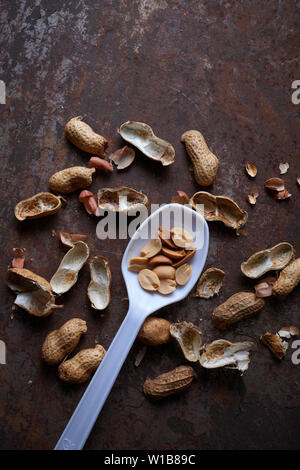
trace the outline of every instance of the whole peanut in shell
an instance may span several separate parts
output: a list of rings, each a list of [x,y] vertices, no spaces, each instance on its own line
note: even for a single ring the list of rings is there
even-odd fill
[[[83,118],[79,116],[73,118],[66,124],[65,129],[65,134],[69,141],[73,143],[77,147],[85,152],[94,154],[103,157],[105,149],[108,143],[106,139],[102,136],[94,132],[92,128],[81,119]]]
[[[209,149],[202,134],[198,131],[194,130],[189,130],[184,133],[181,137],[181,142],[185,143],[186,150],[192,162],[194,170],[194,175],[196,180],[199,185],[204,186],[209,186],[213,184],[215,180],[219,164],[219,160]]]
[[[48,334],[42,346],[42,359],[50,365],[56,365],[60,363],[64,358],[64,357],[75,349],[79,342],[81,335],[87,332],[87,328],[86,323],[84,320],[77,318],[73,318],[65,323],[57,330],[55,330]]]
[[[214,309],[212,316],[213,322],[216,327],[224,331],[228,326],[246,318],[253,315],[264,307],[264,299],[256,297],[255,293],[247,292],[240,292],[235,294],[228,298],[225,302]]]
[[[85,382],[89,380],[92,376],[103,359],[106,352],[102,345],[98,345],[94,348],[84,349],[79,352],[72,358],[63,362],[58,368],[58,374],[60,379],[65,382],[76,384],[80,384]]]
[[[167,343],[171,340],[170,329],[170,322],[165,319],[156,317],[148,317],[144,322],[138,334],[138,339],[146,345],[151,346],[155,346]]]
[[[193,380],[196,376],[196,374],[193,368],[189,366],[179,366],[173,370],[166,373],[162,374],[157,377],[153,379],[147,379],[144,384],[143,389],[146,396],[153,399],[158,400],[168,396],[180,393],[186,390],[191,384]]]
[[[62,193],[70,193],[80,189],[86,188],[92,184],[92,176],[95,171],[95,168],[88,168],[79,166],[75,166],[57,172],[50,177],[49,181],[49,185],[52,191]]]
[[[273,286],[273,295],[280,297],[284,297],[293,291],[293,290],[300,282],[300,258],[297,258],[282,270],[279,277]]]

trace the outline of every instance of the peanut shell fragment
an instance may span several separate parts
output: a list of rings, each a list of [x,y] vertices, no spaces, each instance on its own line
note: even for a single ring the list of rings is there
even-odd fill
[[[180,286],[184,286],[189,280],[192,273],[192,266],[186,263],[176,269],[175,276],[176,283]]]
[[[65,134],[69,141],[73,143],[77,147],[85,152],[90,153],[101,156],[104,156],[104,152],[106,147],[108,143],[106,139],[102,136],[94,132],[92,128],[82,120],[84,119],[80,116],[77,116],[68,121],[65,127]]]
[[[144,344],[148,346],[156,346],[161,345],[167,343],[171,340],[170,329],[170,322],[162,318],[152,317],[148,317],[144,322],[137,336],[140,341]]]
[[[95,171],[95,168],[89,168],[78,166],[74,166],[57,172],[50,177],[49,182],[49,186],[52,191],[61,193],[65,194],[73,192],[79,189],[86,188],[92,184],[92,176]]]
[[[284,268],[291,260],[293,258],[294,252],[292,245],[286,242],[282,242],[272,247],[255,253],[246,261],[241,264],[241,270],[245,276],[254,279],[260,277],[266,273],[271,270],[280,270]]]
[[[144,155],[153,160],[159,161],[163,166],[167,166],[173,163],[175,156],[175,152],[174,148],[170,143],[155,136],[151,127],[145,123],[133,121],[127,121],[120,126],[119,132],[122,138],[126,141],[140,150]]]
[[[76,282],[78,277],[79,272],[87,260],[89,256],[89,249],[86,243],[80,241],[75,243],[73,248],[68,251],[63,258],[57,270],[50,280],[50,284],[53,291],[57,294],[62,294],[66,292],[71,289]]]
[[[189,130],[184,133],[181,137],[181,142],[185,143],[186,150],[193,164],[194,172],[195,179],[198,184],[202,186],[209,186],[213,184],[215,180],[219,164],[219,160],[209,149],[202,134],[196,130]]]
[[[27,199],[25,199],[17,203],[14,210],[15,217],[20,221],[23,221],[27,219],[32,219],[44,217],[49,215],[53,215],[59,211],[61,207],[61,198],[52,194],[48,192],[41,192]]]
[[[164,398],[168,396],[180,393],[184,391],[189,387],[196,376],[196,374],[193,368],[189,366],[179,366],[173,370],[166,373],[160,375],[154,379],[147,379],[144,384],[143,389],[145,395],[149,398],[157,400]]]
[[[160,281],[157,275],[152,271],[148,269],[144,269],[140,271],[138,276],[139,282],[142,288],[146,290],[151,292],[153,291],[157,291],[160,285]]]
[[[96,348],[83,349],[70,359],[63,362],[58,368],[58,374],[60,379],[65,382],[70,383],[77,384],[81,384],[91,379],[92,376],[102,361],[104,357],[106,352],[102,345],[96,345]]]
[[[42,346],[42,360],[51,365],[58,365],[64,358],[68,354],[74,350],[78,344],[82,334],[86,334],[87,330],[86,321],[78,318],[73,318],[65,323],[58,329],[53,331],[47,335]]]
[[[125,146],[122,148],[117,150],[112,154],[109,156],[110,160],[114,162],[117,166],[117,170],[121,170],[126,168],[130,166],[133,162],[135,158],[135,150],[127,146]]]
[[[114,212],[127,213],[131,211],[136,211],[145,209],[148,204],[148,199],[146,195],[140,192],[128,187],[122,187],[118,188],[103,188],[98,191],[98,208],[106,211],[106,210]]]
[[[88,296],[90,300],[92,307],[97,310],[104,310],[109,305],[110,301],[111,272],[109,266],[108,260],[104,256],[98,255],[93,257],[89,264],[90,268],[90,272],[91,280],[88,287]]]
[[[201,329],[197,327],[192,323],[184,321],[171,324],[170,329],[170,333],[172,337],[176,339],[185,357],[188,361],[195,362],[200,359],[200,351],[202,343],[202,333]]]
[[[283,179],[275,177],[272,177],[265,181],[265,187],[271,190],[276,191],[283,191],[285,188],[285,184]]]
[[[257,169],[255,165],[250,162],[247,162],[245,167],[247,174],[253,178],[257,175]]]
[[[218,294],[222,286],[225,275],[224,271],[218,268],[208,268],[200,277],[195,290],[194,297],[198,297],[208,299]]]
[[[247,370],[250,361],[249,356],[249,352],[253,345],[251,342],[242,342],[232,343],[224,339],[220,339],[204,346],[204,350],[200,357],[200,364],[201,366],[209,369],[223,367],[234,369],[238,369],[242,374]]]

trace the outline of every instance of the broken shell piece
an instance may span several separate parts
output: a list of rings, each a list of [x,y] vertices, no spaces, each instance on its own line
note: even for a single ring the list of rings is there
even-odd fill
[[[279,200],[284,200],[289,198],[293,195],[287,191],[289,190],[283,189],[285,190],[279,191],[274,195],[274,199]]]
[[[175,196],[172,198],[171,203],[183,204],[189,204],[189,198],[185,192],[180,190],[177,191],[177,196]]]
[[[175,270],[173,266],[165,265],[159,265],[154,268],[153,271],[158,277],[160,280],[165,279],[175,279]]]
[[[149,125],[139,122],[131,121],[127,121],[120,126],[119,133],[123,139],[137,148],[146,156],[153,160],[160,161],[163,166],[167,166],[173,163],[175,156],[175,151],[173,147],[170,143],[155,136],[152,129]]]
[[[271,333],[267,332],[265,334],[260,337],[261,342],[268,347],[273,354],[279,359],[281,360],[285,355],[288,348],[288,344],[286,341],[282,341],[280,337]]]
[[[155,256],[149,260],[148,259],[150,267],[154,267],[158,265],[172,265],[172,260],[166,256],[162,255],[157,255]]]
[[[240,208],[237,203],[230,198],[225,196],[215,196],[207,192],[201,191],[194,194],[191,199],[191,203],[194,209],[204,216],[207,221],[220,221],[224,223],[224,225],[236,230],[238,235],[238,230],[245,225],[248,217],[248,213]],[[203,210],[202,205],[204,206],[204,212]]]
[[[160,285],[160,281],[157,275],[152,271],[148,269],[144,269],[140,271],[138,276],[139,282],[142,288],[146,290],[151,292],[153,291],[157,291]]]
[[[57,294],[62,294],[70,290],[72,286],[76,283],[78,276],[79,272],[87,260],[89,256],[89,249],[86,243],[80,241],[75,243],[73,248],[70,249],[63,258],[57,270],[51,279],[50,282],[53,291]]]
[[[14,256],[13,260],[12,261],[12,267],[15,268],[22,268],[24,267],[25,259],[25,249],[17,248],[13,248]]]
[[[41,192],[27,199],[22,200],[16,205],[14,210],[15,216],[18,220],[23,221],[27,219],[31,219],[38,218],[54,214],[58,212],[61,207],[61,201],[60,197],[58,197],[48,192]]]
[[[194,239],[192,235],[186,230],[180,227],[175,227],[170,230],[173,243],[178,247],[180,248],[184,248],[186,249],[192,247]]]
[[[279,330],[277,334],[282,338],[290,339],[293,336],[298,336],[299,334],[299,328],[294,326],[290,326],[288,327],[283,327]]]
[[[84,241],[86,239],[87,235],[81,234],[71,234],[67,232],[59,232],[58,235],[59,239],[63,245],[72,248],[76,242],[80,241]]]
[[[125,146],[122,148],[117,150],[109,156],[109,159],[115,163],[117,167],[117,170],[121,170],[126,168],[130,166],[133,162],[135,158],[135,150],[127,146]]]
[[[248,175],[254,178],[257,174],[257,170],[256,166],[251,163],[252,162],[247,162],[245,168]]]
[[[265,187],[271,190],[276,191],[283,191],[285,188],[285,184],[283,180],[281,178],[273,177],[274,178],[269,178],[269,179],[265,181]]]
[[[287,173],[287,172],[289,168],[289,163],[285,162],[287,163],[281,163],[279,164],[280,174],[284,174]]]
[[[249,352],[254,343],[248,342],[242,342],[232,343],[224,339],[220,339],[204,346],[204,351],[201,355],[199,361],[202,366],[209,369],[223,367],[237,369],[242,373],[248,369],[248,365],[250,361],[249,356]]]
[[[63,306],[55,305],[55,299],[48,281],[42,277],[25,268],[9,268],[7,275],[7,284],[10,289],[17,293],[17,296],[14,303],[27,311],[31,314],[37,316],[49,316],[54,308],[60,308]]]
[[[241,264],[241,270],[245,276],[250,278],[255,279],[261,276],[267,272],[271,270],[281,270],[292,260],[294,253],[293,246],[286,242],[282,242],[269,249],[264,250],[256,253],[252,255],[249,259]]]
[[[176,288],[176,284],[175,280],[171,279],[161,279],[160,281],[160,285],[157,290],[158,290],[159,293],[163,295],[168,295],[172,293]]]
[[[50,189],[55,192],[57,192],[65,194],[73,192],[79,189],[86,188],[92,184],[92,176],[95,171],[95,168],[89,168],[78,166],[67,168],[57,172],[50,177],[49,182]]]
[[[151,239],[144,247],[141,251],[141,255],[144,257],[149,258],[151,258],[156,255],[161,251],[162,245],[161,240],[158,238],[154,239]]]
[[[192,273],[192,266],[186,263],[176,269],[175,276],[176,283],[181,286],[184,286],[189,280]]]
[[[270,276],[261,280],[258,284],[254,286],[255,290],[256,297],[261,298],[269,297],[273,295],[273,291],[272,290],[273,286],[276,281],[275,277]]]
[[[175,263],[173,265],[174,268],[177,268],[182,265],[186,263],[189,259],[193,257],[197,250],[195,249],[187,251],[186,250],[186,255],[178,261]]]
[[[185,322],[181,322],[175,323],[170,326],[170,333],[172,337],[176,339],[185,357],[188,361],[195,362],[200,359],[200,351],[202,343],[202,331],[192,323],[183,321]]]
[[[148,199],[146,195],[140,192],[128,187],[121,187],[119,188],[103,188],[98,191],[98,207],[103,210],[108,210],[114,212],[129,213],[127,212],[141,210],[148,206]]]
[[[297,183],[300,187],[300,176],[298,176],[297,179]]]
[[[139,349],[135,357],[134,364],[135,367],[139,367],[139,366],[143,360],[146,354],[147,350],[147,346],[145,344],[143,347]]]
[[[251,205],[255,205],[256,203],[257,198],[259,195],[259,194],[258,190],[256,186],[254,186],[250,195],[249,193],[246,197],[247,203],[248,201]]]
[[[222,286],[225,275],[224,271],[218,268],[209,268],[201,275],[197,284],[195,294],[194,292],[194,297],[198,297],[208,299],[218,294]]]
[[[143,269],[149,268],[148,267],[148,262],[149,262],[148,258],[144,257],[134,257],[130,259],[128,266],[128,270],[132,271],[133,272],[139,272]]]
[[[104,310],[109,305],[110,301],[111,272],[109,266],[108,261],[104,256],[98,255],[93,257],[89,264],[90,270],[91,280],[88,287],[88,296],[91,302],[92,307],[97,310]]]

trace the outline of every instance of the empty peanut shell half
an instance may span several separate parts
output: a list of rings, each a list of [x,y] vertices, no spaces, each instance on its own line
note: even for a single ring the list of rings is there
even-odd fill
[[[200,357],[200,365],[209,369],[223,367],[237,369],[242,373],[248,369],[248,365],[250,361],[249,356],[249,352],[254,343],[248,342],[242,342],[232,343],[224,339],[220,339],[204,346],[204,351]]]
[[[282,242],[272,247],[272,248],[261,251],[254,254],[246,261],[241,264],[241,270],[245,276],[254,279],[261,277],[264,274],[271,270],[280,270],[284,268],[292,259],[294,254],[293,246],[286,242]]]
[[[176,269],[175,276],[176,283],[181,286],[184,286],[189,280],[192,273],[192,266],[186,263]]]
[[[161,250],[162,246],[161,240],[159,238],[155,238],[150,240],[149,241],[144,247],[141,251],[141,255],[144,257],[149,258],[151,258],[158,254]]]
[[[192,247],[193,243],[194,240],[192,235],[186,230],[180,227],[175,227],[170,230],[173,243],[178,247],[181,248],[187,249]]]
[[[135,211],[143,209],[148,206],[148,199],[146,195],[140,192],[128,187],[121,187],[119,188],[103,188],[98,191],[98,206],[100,209],[115,212],[127,213],[131,211]]]
[[[95,168],[89,168],[78,166],[74,166],[60,171],[52,175],[49,181],[49,186],[52,191],[61,193],[65,194],[73,192],[79,189],[86,188],[92,184],[92,176],[95,171]]]
[[[108,261],[104,256],[98,255],[93,257],[89,264],[90,266],[90,270],[91,280],[88,287],[88,296],[91,302],[92,307],[97,310],[103,310],[109,305],[110,301],[111,272],[109,266]]]
[[[160,285],[160,281],[157,275],[152,271],[148,269],[144,269],[140,271],[138,276],[139,282],[142,288],[148,291],[152,292],[157,291]]]
[[[31,314],[37,316],[47,316],[51,314],[53,309],[61,306],[55,305],[55,299],[48,281],[42,277],[25,268],[10,268],[7,273],[7,277],[6,281],[9,288],[18,294],[14,303],[18,306],[24,309]]]
[[[58,212],[61,207],[61,201],[60,197],[58,197],[48,192],[41,192],[27,199],[22,200],[16,205],[14,210],[15,216],[18,220],[23,221],[27,219],[31,219],[38,218],[54,214]]]
[[[191,203],[194,209],[201,214],[202,214],[207,221],[220,221],[224,223],[224,225],[234,229],[238,232],[240,228],[244,226],[248,217],[248,213],[240,208],[237,203],[230,198],[225,196],[215,196],[207,192],[201,191],[194,194],[191,199]]]
[[[153,160],[160,161],[163,166],[167,166],[173,163],[175,156],[175,151],[173,147],[170,143],[155,136],[151,127],[144,123],[132,121],[127,121],[120,126],[119,133],[123,139],[137,148],[147,157]]]
[[[223,270],[216,268],[208,268],[201,276],[197,284],[195,292],[193,297],[198,297],[208,299],[218,294],[222,286],[224,277],[225,277],[225,273]]]
[[[89,249],[86,243],[80,241],[75,243],[73,248],[70,249],[63,258],[56,272],[50,281],[51,286],[53,291],[57,294],[62,294],[70,290],[72,286],[76,283],[78,276],[79,272],[87,260],[89,256]]]
[[[172,337],[176,339],[185,357],[188,361],[195,362],[200,359],[200,351],[202,343],[202,331],[192,323],[183,321],[185,322],[180,322],[171,324],[170,329],[170,333]]]

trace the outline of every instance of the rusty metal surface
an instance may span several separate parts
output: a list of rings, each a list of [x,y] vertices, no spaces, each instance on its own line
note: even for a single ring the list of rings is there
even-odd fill
[[[87,234],[92,254],[101,253],[109,258],[113,277],[111,305],[102,315],[91,309],[86,294],[89,275],[87,266],[82,270],[77,285],[60,300],[66,306],[47,318],[37,319],[18,309],[11,315],[14,296],[4,284],[0,285],[2,302],[0,324],[0,337],[7,345],[7,365],[0,365],[0,448],[5,449],[52,449],[86,387],[68,386],[59,381],[55,369],[41,364],[40,348],[46,334],[76,315],[87,320],[88,332],[77,349],[93,345],[95,339],[108,348],[127,310],[126,293],[120,270],[120,262],[127,240],[98,241],[95,235],[96,220],[85,213],[75,194],[69,195],[63,209],[55,216],[19,224],[12,211],[17,201],[48,189],[48,178],[56,170],[87,163],[87,156],[66,141],[63,132],[65,122],[75,115],[85,115],[88,123],[109,139],[111,149],[119,148],[123,143],[116,130],[126,120],[139,120],[150,124],[157,135],[172,142],[176,150],[176,162],[166,169],[139,155],[127,171],[96,175],[92,191],[104,186],[128,185],[145,192],[152,203],[168,203],[178,188],[192,195],[198,188],[189,169],[190,164],[179,138],[186,129],[199,129],[220,161],[218,176],[212,192],[232,197],[249,212],[248,235],[239,236],[217,223],[209,225],[211,238],[207,266],[218,266],[228,272],[220,297],[205,301],[191,297],[159,313],[171,321],[185,319],[203,326],[205,342],[222,337],[232,340],[253,340],[255,344],[249,369],[243,378],[233,371],[208,371],[196,366],[198,379],[184,395],[153,404],[142,395],[142,384],[148,376],[153,377],[183,363],[184,359],[174,344],[150,349],[139,368],[132,363],[140,345],[134,345],[86,445],[86,449],[299,449],[300,403],[300,366],[291,364],[292,349],[280,364],[259,341],[259,336],[267,330],[275,332],[283,325],[299,324],[299,288],[283,302],[268,298],[263,312],[221,333],[212,326],[211,315],[213,308],[235,292],[251,289],[254,283],[240,273],[240,263],[254,252],[284,240],[291,242],[300,256],[299,189],[295,183],[299,166],[296,139],[299,134],[299,109],[291,101],[291,82],[296,79],[299,18],[295,2],[291,0],[265,2],[208,0],[176,0],[70,1],[23,0],[19,2],[3,1],[0,16],[1,65],[0,76],[7,86],[7,103],[0,106],[1,182],[1,269],[3,280],[15,246],[25,247],[27,251],[26,267],[50,279],[65,251],[51,234],[52,229]],[[285,178],[292,197],[289,201],[276,202],[262,187],[266,178],[279,175],[278,164],[287,161],[291,164]],[[256,164],[259,170],[255,182],[261,191],[256,207],[249,207],[244,198],[252,183],[243,170],[247,159]]]

